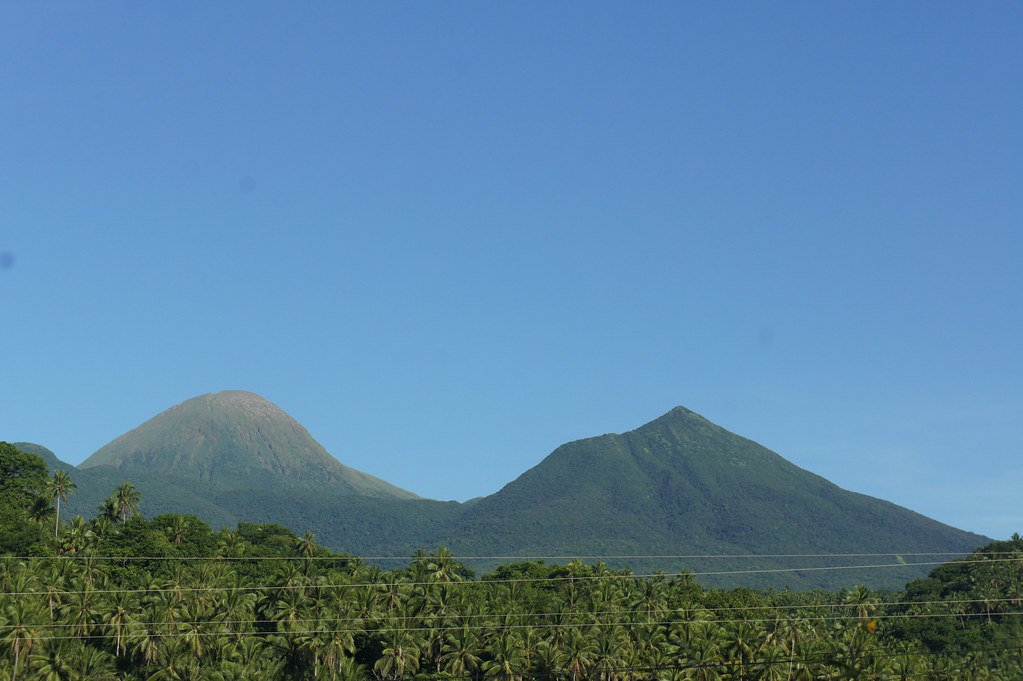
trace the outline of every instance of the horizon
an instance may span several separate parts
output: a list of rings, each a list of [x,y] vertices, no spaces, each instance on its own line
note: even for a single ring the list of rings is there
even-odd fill
[[[0,76],[6,99],[0,115],[0,311],[5,321],[0,440],[37,442],[72,464],[174,404],[228,386],[262,394],[297,420],[340,462],[432,499],[463,499],[491,494],[565,442],[635,428],[678,404],[849,490],[884,499],[955,527],[1002,539],[1023,530],[1023,361],[1023,202],[1023,93],[1009,85],[1023,68],[1023,6],[906,3],[896,6],[505,5],[177,7],[118,2],[99,8],[64,3],[0,5]]]

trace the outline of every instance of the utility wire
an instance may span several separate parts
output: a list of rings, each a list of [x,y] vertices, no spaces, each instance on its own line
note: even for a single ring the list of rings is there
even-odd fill
[[[807,566],[787,568],[770,568],[669,573],[623,574],[613,572],[603,575],[577,575],[476,580],[446,581],[425,581],[413,582],[397,581],[389,583],[383,581],[347,583],[232,586],[170,587],[125,589],[88,589],[62,592],[67,594],[146,593],[211,591],[247,591],[269,589],[285,590],[290,589],[322,588],[399,587],[434,586],[442,584],[450,586],[471,586],[476,587],[497,584],[575,582],[590,582],[604,580],[635,580],[657,578],[688,578],[705,576],[745,575],[879,569],[983,563],[987,564],[1013,562],[1023,562],[1023,556],[1016,558],[997,558],[988,560],[936,561],[906,563],[902,562],[892,563],[833,566]],[[9,591],[7,595],[20,596],[47,594],[46,591]]]
[[[403,561],[418,562],[426,560],[438,560],[446,562],[487,561],[499,560],[521,562],[543,561],[638,560],[703,560],[805,558],[861,558],[895,556],[911,557],[972,555],[973,551],[938,551],[922,552],[887,551],[881,552],[839,553],[690,554],[660,555],[653,554],[615,555],[610,554],[545,556],[537,555],[509,556],[440,556],[433,554],[418,556],[372,556],[350,555],[322,556],[102,556],[83,554],[48,556],[0,556],[0,560],[33,561],[65,561],[88,560],[129,562],[134,561],[319,561],[355,562],[376,561]],[[1020,551],[1006,551],[990,552],[986,551],[979,555],[990,556],[1016,554]]]
[[[444,632],[459,631],[466,627],[460,625],[449,625],[438,627],[423,626],[359,627],[330,629],[316,628],[265,631],[256,629],[249,630],[203,631],[201,636],[266,636],[346,633],[370,635],[384,633]],[[496,631],[530,629],[576,629],[610,627],[617,626],[623,628],[654,625],[668,627],[677,624],[697,625],[704,623],[680,619],[651,622],[572,622],[539,624],[531,623],[509,624],[484,624],[472,627],[474,631]],[[213,627],[218,625],[216,621],[152,623],[146,626],[175,629],[167,632],[151,631],[146,635],[157,638],[182,636],[185,632],[179,627],[198,624]],[[943,613],[920,613],[878,618],[880,622],[886,619],[932,619],[948,617],[985,617],[986,613],[972,613],[964,615],[955,615]],[[97,634],[41,636],[35,640],[104,640],[110,638],[111,633]],[[773,623],[775,619],[737,618],[733,619],[707,621],[706,624],[721,625],[744,623]],[[272,623],[276,624],[303,623],[332,620],[301,619],[253,620],[244,623]],[[804,619],[811,622],[834,622],[848,620],[849,616],[824,616]],[[7,625],[9,629],[42,628],[42,625]],[[1023,610],[999,614],[1004,617],[1023,616]],[[90,629],[101,627],[111,630],[110,624],[91,624]],[[131,625],[126,622],[125,630]]]
[[[619,625],[623,626],[668,625],[679,623],[700,624],[716,624],[742,622],[777,622],[777,617],[725,619],[700,619],[710,614],[749,611],[773,611],[794,610],[799,611],[857,609],[858,603],[837,603],[833,604],[704,607],[696,605],[689,607],[663,608],[653,613],[643,608],[591,611],[512,612],[462,613],[454,612],[407,615],[390,613],[377,615],[347,617],[329,616],[317,617],[246,619],[233,620],[221,619],[145,621],[131,620],[133,626],[168,626],[202,624],[216,625],[265,624],[304,622],[308,623],[329,622],[333,624],[362,622],[383,623],[397,621],[426,621],[432,619],[442,619],[460,622],[442,629],[461,629],[467,620],[530,619],[564,617],[575,619],[593,619],[592,625]],[[940,613],[874,613],[865,618],[881,621],[896,619],[978,617],[1023,614],[999,612],[960,613],[944,612]],[[885,608],[908,604],[917,605],[987,604],[1008,603],[1018,605],[1020,599],[1014,598],[995,599],[904,601],[876,604],[876,607]],[[839,621],[849,619],[864,619],[855,614],[825,615],[798,612],[786,621]],[[604,617],[616,618],[648,614],[663,618],[672,614],[689,616],[670,620],[600,621]],[[46,622],[30,626],[42,629],[64,629],[80,627],[80,623]],[[479,628],[499,628],[512,625],[484,624]],[[538,623],[540,627],[557,627],[560,623]],[[0,625],[0,630],[16,628],[14,624]],[[584,626],[588,622],[571,622],[571,626]],[[436,626],[425,628],[436,631]]]

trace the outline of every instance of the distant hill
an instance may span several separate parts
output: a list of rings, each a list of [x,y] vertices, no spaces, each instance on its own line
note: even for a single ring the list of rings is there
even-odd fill
[[[902,567],[915,552],[968,552],[991,540],[958,530],[883,500],[849,492],[680,406],[634,431],[569,442],[495,494],[463,503],[426,500],[336,462],[297,422],[268,401],[250,393],[232,391],[197,397],[170,409],[106,445],[75,470],[44,447],[20,442],[18,447],[41,454],[52,467],[70,469],[79,491],[67,503],[68,512],[90,515],[121,481],[131,480],[143,494],[143,513],[195,513],[217,528],[243,521],[280,523],[298,532],[310,530],[329,548],[368,556],[407,556],[419,548],[449,547],[460,556],[585,556],[639,572],[692,570],[707,584],[829,589],[861,583],[876,587],[898,587],[927,573],[928,566]],[[503,561],[467,562],[478,574]],[[850,570],[845,565],[888,564],[893,568]],[[836,558],[839,553],[880,555]],[[662,558],[695,555],[732,558]]]
[[[312,489],[346,495],[414,499],[416,495],[338,462],[296,421],[274,404],[256,394],[240,391],[224,391],[190,399],[165,411],[101,448],[78,467],[83,471],[100,467],[112,467],[128,478],[155,474],[210,483],[222,489],[255,489],[278,490],[282,487]]]
[[[34,443],[22,442],[10,443],[21,451],[35,454],[44,459],[49,467],[54,470],[62,470],[71,472],[76,470],[74,466],[60,460],[52,451],[45,447]]]

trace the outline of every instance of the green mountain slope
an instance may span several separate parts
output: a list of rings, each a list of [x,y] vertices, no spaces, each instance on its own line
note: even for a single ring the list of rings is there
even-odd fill
[[[226,391],[190,399],[167,410],[101,448],[78,467],[83,471],[101,467],[117,468],[127,478],[141,479],[152,474],[211,483],[222,489],[276,490],[282,487],[326,491],[343,494],[388,498],[418,498],[414,494],[339,463],[296,421],[274,404],[257,395],[241,391]]]
[[[890,503],[847,491],[794,465],[764,447],[721,428],[694,413],[680,407],[634,431],[591,438],[562,445],[538,465],[495,494],[474,504],[433,541],[451,546],[458,553],[482,553],[490,555],[634,555],[871,553],[888,554],[887,559],[861,557],[849,562],[895,562],[897,554],[919,551],[970,551],[988,539],[961,531]],[[797,563],[779,558],[750,563],[746,560],[645,561],[648,567],[724,571],[766,566],[782,570]],[[927,570],[834,571],[846,585],[850,576],[862,577],[877,585],[897,585]],[[802,587],[832,584],[830,570],[803,574],[771,575],[769,584]],[[704,581],[737,581],[722,575]],[[837,567],[834,559],[821,565]]]

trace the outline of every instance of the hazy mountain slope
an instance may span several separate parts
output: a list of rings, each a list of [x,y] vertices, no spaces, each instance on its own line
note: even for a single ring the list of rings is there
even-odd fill
[[[461,513],[461,504],[450,501],[445,502],[423,499],[388,499],[376,497],[344,496],[311,493],[298,495],[281,492],[255,495],[236,490],[229,490],[216,495],[215,502],[222,507],[230,509],[241,520],[256,522],[274,522],[282,524],[297,532],[312,531],[323,545],[336,550],[364,556],[411,556],[418,548],[437,548],[426,539],[437,533]]]
[[[828,553],[884,553],[899,554],[915,551],[970,551],[988,539],[952,528],[891,503],[847,491],[794,465],[760,445],[722,429],[681,406],[634,431],[591,438],[562,445],[538,465],[496,493],[477,502],[433,540],[453,546],[457,552],[502,555],[558,554],[629,555]],[[716,569],[750,567],[749,563],[690,561],[689,567]],[[817,585],[819,575],[793,576],[791,582],[795,586]],[[891,570],[895,584],[918,575]],[[770,561],[780,568],[785,561]]]
[[[339,463],[296,421],[274,404],[257,395],[241,391],[225,391],[190,399],[167,410],[101,448],[79,466],[82,471],[105,465],[121,470],[128,478],[156,474],[183,479],[206,481],[225,489],[258,489],[275,490],[281,487],[312,489],[347,494],[389,498],[418,498],[414,494]]]
[[[218,487],[206,482],[152,473],[138,476],[127,477],[124,470],[110,466],[97,466],[85,469],[80,469],[61,460],[49,448],[33,443],[20,442],[13,444],[21,450],[35,454],[44,459],[51,471],[64,470],[70,474],[76,487],[63,506],[63,517],[69,518],[78,515],[88,518],[94,516],[101,505],[122,482],[131,481],[142,494],[141,512],[149,518],[164,513],[195,513],[215,527],[234,526],[238,520],[231,511],[218,505],[213,499],[220,491]]]

